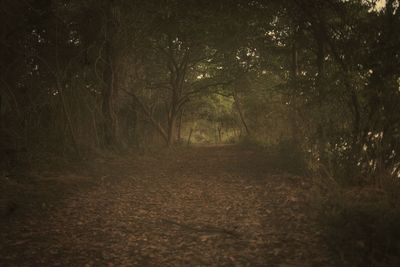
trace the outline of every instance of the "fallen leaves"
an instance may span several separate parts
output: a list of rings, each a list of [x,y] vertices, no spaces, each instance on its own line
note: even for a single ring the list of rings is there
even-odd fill
[[[246,157],[242,157],[240,149],[228,147],[210,148],[189,150],[172,158],[134,158],[135,167],[126,159],[120,162],[101,162],[98,184],[85,191],[78,192],[49,210],[51,216],[33,216],[23,219],[14,225],[7,225],[8,232],[0,235],[7,245],[0,248],[0,258],[6,259],[3,265],[23,265],[30,264],[40,266],[52,265],[69,266],[266,266],[270,263],[283,267],[286,262],[298,262],[298,266],[310,266],[315,254],[321,255],[315,227],[306,215],[307,207],[303,206],[304,200],[302,189],[289,178],[271,177],[254,152],[246,150]],[[22,255],[11,246],[34,253]],[[21,234],[24,226],[31,235],[27,237]],[[74,175],[74,181],[79,184],[79,178]],[[326,257],[320,256],[321,262]]]

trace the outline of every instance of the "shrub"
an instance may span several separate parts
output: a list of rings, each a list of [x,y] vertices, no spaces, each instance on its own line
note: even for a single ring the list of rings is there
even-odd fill
[[[392,197],[384,190],[373,187],[364,187],[360,188],[342,189],[328,196],[321,207],[320,214],[320,218],[324,227],[327,240],[331,248],[335,251],[339,266],[400,266],[400,210],[397,201],[394,202]]]
[[[277,170],[288,173],[292,174],[301,175],[305,174],[308,170],[307,163],[307,155],[302,148],[299,143],[292,139],[284,139],[277,143],[271,144],[266,143],[259,140],[253,137],[248,136],[241,139],[239,145],[246,147],[256,148],[261,150],[265,153],[265,157],[271,167]]]

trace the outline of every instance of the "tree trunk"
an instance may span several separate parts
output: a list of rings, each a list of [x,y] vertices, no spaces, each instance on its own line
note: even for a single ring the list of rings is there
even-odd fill
[[[321,29],[316,33],[317,49],[317,63],[318,75],[318,79],[319,83],[323,78],[324,74],[324,69],[325,53],[324,34],[322,29]]]
[[[106,147],[111,147],[116,145],[116,139],[117,121],[115,113],[114,104],[114,100],[116,96],[116,89],[115,54],[115,50],[113,46],[113,34],[114,30],[113,21],[113,6],[111,2],[108,8],[108,12],[105,24],[105,39],[104,50],[105,68],[103,74],[105,84],[103,89],[102,100],[103,125],[104,141]]]
[[[245,120],[243,112],[241,107],[240,102],[237,95],[236,89],[234,89],[233,98],[234,96],[234,102],[238,111],[240,118],[241,121],[245,129],[246,133],[247,136],[251,135],[251,133],[247,124]]]
[[[178,136],[177,138],[179,142],[181,141],[181,137],[182,123],[184,110],[182,109],[180,113],[179,123],[178,128]]]
[[[113,102],[113,90],[114,92],[113,83],[113,75],[111,70],[107,70],[107,76],[109,75],[107,84],[103,90],[102,108],[103,120],[104,126],[103,124],[104,142],[107,147],[113,146],[115,143],[115,131],[116,125],[114,113]]]
[[[169,120],[168,125],[168,137],[167,146],[169,147],[173,146],[175,142],[176,128],[176,114],[172,114]]]
[[[218,143],[221,143],[222,139],[222,127],[219,125],[217,129],[218,131]]]
[[[70,133],[72,144],[75,151],[78,157],[80,157],[80,150],[78,145],[76,136],[72,121],[71,116],[69,112],[64,94],[63,87],[61,86],[63,86],[60,81],[57,81],[57,84],[61,100],[62,108],[63,108],[63,112],[67,122],[67,126]]]
[[[189,141],[191,141],[191,137],[193,132],[193,128],[191,128],[190,131],[187,142],[187,146],[189,146],[191,142]]]
[[[293,34],[292,53],[292,79],[295,80],[296,80],[299,73],[298,56],[297,38],[298,34],[298,29],[296,29]]]

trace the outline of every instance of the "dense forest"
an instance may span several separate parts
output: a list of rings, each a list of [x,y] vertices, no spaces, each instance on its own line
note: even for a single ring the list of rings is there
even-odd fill
[[[320,223],[324,225],[337,266],[395,266],[400,263],[399,193],[400,185],[400,3],[396,0],[307,0],[270,1],[252,0],[144,0],[1,0],[0,7],[0,151],[1,189],[9,191],[9,182],[22,173],[33,172],[42,162],[67,161],[77,164],[107,155],[129,155],[139,162],[150,153],[166,153],[172,163],[175,156],[183,161],[191,149],[233,149],[257,151],[257,159],[265,157],[274,163],[274,168],[295,177],[311,177],[313,199]],[[298,263],[293,265],[254,265],[246,261],[236,264],[224,265],[220,262],[215,266],[318,266]],[[9,214],[18,205],[7,201],[5,213]],[[167,266],[149,261],[137,266]],[[130,267],[134,263],[119,263]],[[145,172],[156,166],[143,168]]]

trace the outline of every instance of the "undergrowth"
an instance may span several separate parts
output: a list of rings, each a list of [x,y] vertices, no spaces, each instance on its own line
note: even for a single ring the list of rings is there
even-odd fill
[[[292,139],[288,139],[282,140],[280,142],[271,144],[260,141],[255,138],[250,137],[246,137],[241,140],[239,144],[240,146],[250,148],[263,150],[263,151],[268,159],[269,163],[273,168],[290,174],[301,175],[308,173],[307,155],[301,147],[299,143]]]
[[[393,193],[393,189],[395,185],[385,188],[379,188],[375,186],[352,187],[335,184],[331,181],[325,183],[325,188],[319,191],[320,193],[316,201],[319,205],[319,218],[324,230],[326,241],[335,255],[337,266],[368,266],[373,267],[388,266],[400,266],[400,212],[398,199]],[[400,189],[397,193],[400,194]]]

